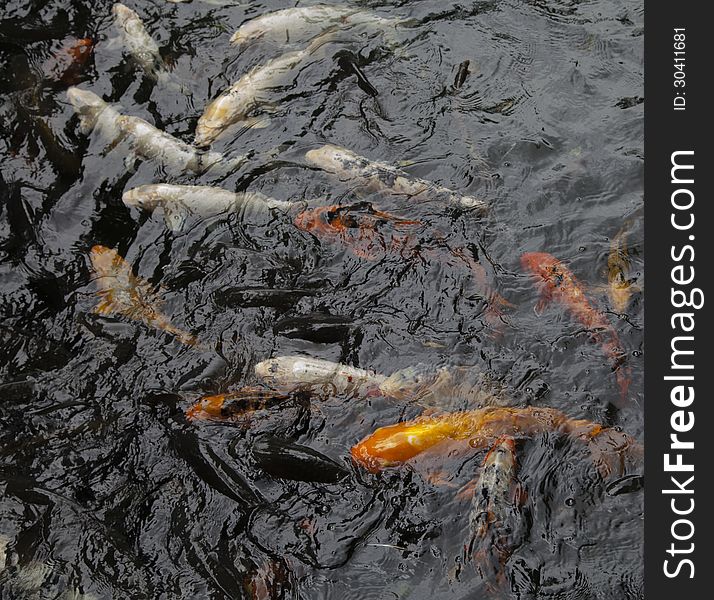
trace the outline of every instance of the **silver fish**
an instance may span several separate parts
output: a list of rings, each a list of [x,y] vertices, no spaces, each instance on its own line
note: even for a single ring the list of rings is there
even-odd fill
[[[162,131],[140,118],[121,114],[111,107],[95,94],[72,86],[67,92],[68,98],[79,116],[83,130],[88,133],[95,130],[111,147],[123,140],[129,143],[132,153],[136,157],[153,161],[164,169],[179,174],[189,171],[199,175],[206,172],[224,174],[233,171],[245,162],[246,156],[241,156],[227,161],[222,154],[215,152],[202,152],[191,146]]]
[[[116,27],[119,31],[127,51],[151,78],[168,80],[169,76],[159,50],[159,46],[148,33],[142,21],[136,12],[121,3],[115,3],[112,8]]]
[[[195,144],[200,147],[209,146],[231,125],[243,121],[250,126],[260,126],[267,120],[248,116],[257,109],[271,110],[271,104],[265,95],[269,90],[280,85],[294,75],[300,65],[329,39],[329,33],[314,40],[304,49],[284,54],[252,69],[231,86],[224,91],[207,106],[196,127]]]
[[[408,26],[414,21],[405,19],[380,17],[370,11],[348,6],[338,5],[318,4],[312,6],[288,8],[268,13],[247,21],[231,37],[231,44],[243,48],[258,40],[266,40],[280,44],[307,40],[332,27],[338,26],[342,29],[354,26],[367,26],[384,34],[397,26],[402,25]]]
[[[274,199],[257,192],[234,193],[218,187],[175,185],[163,183],[161,184],[143,185],[124,192],[122,199],[125,205],[151,211],[158,207],[162,207],[166,225],[173,231],[177,232],[183,230],[186,220],[191,216],[208,217],[230,212],[247,211],[263,211],[275,209],[285,212],[292,206],[291,202]]]
[[[481,214],[488,210],[488,206],[483,200],[470,196],[465,196],[429,181],[414,177],[403,171],[385,163],[370,160],[341,147],[328,144],[306,152],[305,157],[309,164],[321,169],[343,181],[349,181],[357,186],[364,187],[372,191],[410,197],[440,200]]]
[[[280,356],[258,363],[255,367],[255,374],[272,388],[280,391],[291,392],[305,387],[329,385],[334,387],[338,393],[346,393],[363,386],[376,390],[386,377],[375,372],[325,360],[312,358],[304,356]]]
[[[294,41],[294,37],[306,38],[315,36],[339,21],[345,21],[349,16],[359,12],[355,7],[319,4],[311,6],[282,9],[259,16],[244,23],[231,37],[230,42],[235,46],[245,46],[259,39],[267,39],[277,42]]]

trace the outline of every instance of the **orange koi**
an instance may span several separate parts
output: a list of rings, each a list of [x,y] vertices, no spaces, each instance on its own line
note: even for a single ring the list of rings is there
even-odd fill
[[[599,470],[604,477],[615,470],[623,454],[631,452],[639,457],[639,445],[633,438],[615,429],[606,428],[590,421],[569,419],[564,413],[555,409],[530,407],[521,408],[488,407],[474,410],[433,416],[422,416],[410,421],[382,427],[352,447],[351,452],[354,459],[372,472],[377,472],[383,468],[403,463],[447,440],[466,440],[473,449],[484,449],[493,446],[495,442],[505,436],[517,439],[531,438],[542,433],[559,431],[579,438],[589,444]]]
[[[401,228],[421,225],[419,221],[404,219],[376,209],[368,203],[355,206],[333,205],[306,210],[296,215],[294,223],[300,229],[313,234],[318,238],[342,243],[358,257],[368,260],[375,260],[391,249],[397,250],[407,245],[411,240],[410,236],[395,235],[389,244],[381,234],[378,228],[389,222],[396,228]]]
[[[162,330],[172,335],[181,342],[190,346],[196,346],[200,344],[194,336],[173,326],[165,316],[158,309],[162,301],[146,280],[134,275],[130,265],[114,250],[96,244],[91,250],[90,257],[92,268],[96,276],[95,280],[101,300],[94,310],[100,315],[118,314],[143,323],[148,326]]]
[[[541,298],[536,307],[536,313],[540,312],[550,300],[558,300],[568,308],[575,318],[589,330],[593,330],[595,339],[601,343],[606,356],[610,359],[621,394],[621,399],[625,401],[630,382],[631,370],[623,365],[624,355],[618,335],[603,313],[594,308],[587,299],[580,284],[569,269],[549,253],[532,252],[523,254],[521,258],[522,266],[537,278],[541,286]]]
[[[366,260],[376,260],[390,252],[405,253],[419,256],[425,252],[419,248],[419,241],[409,233],[393,233],[390,241],[380,232],[388,222],[397,230],[422,225],[420,221],[404,219],[388,213],[374,209],[371,205],[366,204],[367,210],[363,210],[365,204],[352,207],[335,205],[311,209],[299,213],[295,219],[295,225],[300,229],[311,233],[320,239],[343,244],[357,256]],[[465,264],[470,270],[478,289],[482,291],[487,303],[486,315],[490,324],[498,329],[502,324],[503,310],[512,305],[490,287],[485,268],[464,249],[459,248],[455,250],[449,249],[452,256]],[[440,251],[436,257],[440,261],[443,255]]]
[[[75,85],[80,81],[82,72],[86,66],[93,53],[95,42],[90,38],[68,40],[43,64],[43,71],[47,77],[69,86]]]
[[[290,396],[261,388],[249,387],[235,391],[221,394],[202,397],[199,401],[187,409],[185,413],[188,420],[234,420],[251,412],[269,407],[289,399]]]

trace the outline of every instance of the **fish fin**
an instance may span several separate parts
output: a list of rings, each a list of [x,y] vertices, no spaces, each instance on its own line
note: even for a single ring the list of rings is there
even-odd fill
[[[167,227],[174,233],[179,233],[183,231],[187,220],[190,213],[186,208],[180,205],[173,205],[170,207],[164,206],[164,219]]]
[[[138,160],[139,160],[137,156],[134,152],[130,152],[123,158],[124,166],[128,172],[135,172],[136,168]]]
[[[307,54],[312,55],[324,45],[335,40],[337,32],[339,31],[339,27],[337,25],[333,25],[314,38],[312,40],[305,49]]]
[[[533,308],[535,315],[539,317],[543,315],[546,309],[549,304],[551,299],[550,294],[544,293]]]
[[[102,47],[107,50],[114,50],[118,48],[123,48],[123,40],[121,35],[117,35],[108,38],[102,43]]]
[[[262,115],[251,117],[240,122],[242,132],[249,129],[263,129],[269,127],[271,122],[270,116]],[[278,108],[276,105],[267,105],[264,107],[266,111],[272,113],[277,112]]]
[[[106,297],[101,299],[99,303],[94,307],[92,312],[95,314],[104,316],[112,314],[116,312],[113,301],[109,298]]]

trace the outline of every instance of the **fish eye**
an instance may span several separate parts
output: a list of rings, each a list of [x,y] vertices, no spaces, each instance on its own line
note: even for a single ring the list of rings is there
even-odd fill
[[[565,500],[565,505],[569,507],[571,507],[575,505],[575,499],[571,497],[570,497]]]

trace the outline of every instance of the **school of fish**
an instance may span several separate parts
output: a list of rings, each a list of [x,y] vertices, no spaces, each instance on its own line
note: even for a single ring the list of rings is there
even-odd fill
[[[228,157],[208,147],[242,128],[270,126],[270,117],[281,110],[279,90],[289,85],[308,64],[324,61],[326,47],[342,44],[342,32],[364,28],[383,33],[389,46],[399,28],[409,28],[409,21],[383,18],[363,8],[319,4],[283,9],[247,20],[229,39],[233,52],[242,52],[255,43],[273,43],[275,56],[251,68],[209,102],[196,123],[193,144],[177,138],[138,117],[125,114],[89,90],[69,85],[66,94],[79,119],[82,132],[97,139],[106,153],[117,153],[131,170],[137,161],[152,161],[168,179],[125,190],[121,199],[128,208],[162,214],[167,229],[176,236],[203,219],[260,213],[287,217],[297,232],[312,235],[320,242],[345,249],[359,260],[374,261],[389,254],[464,267],[486,305],[485,314],[502,328],[513,304],[499,294],[482,261],[469,248],[453,248],[439,242],[443,235],[409,214],[409,208],[423,203],[480,217],[489,213],[489,200],[411,175],[406,170],[329,143],[306,148],[301,155],[304,167],[349,187],[360,199],[350,204],[328,204],[310,197],[300,204],[249,191],[173,182],[173,177],[231,174],[255,158],[249,153]],[[184,413],[190,422],[238,423],[247,426],[264,411],[279,410],[288,402],[342,396],[358,403],[377,396],[396,402],[410,402],[429,409],[415,419],[383,425],[353,445],[350,453],[355,464],[374,474],[423,458],[438,464],[456,443],[465,452],[484,453],[475,481],[464,544],[466,555],[484,577],[500,585],[510,554],[507,522],[518,510],[518,451],[539,435],[558,433],[586,445],[601,479],[624,475],[642,462],[642,444],[626,433],[546,407],[514,407],[505,386],[476,367],[416,365],[387,374],[303,355],[271,356],[253,366],[255,384],[195,398]],[[542,296],[534,308],[540,314],[549,302],[557,302],[598,342],[614,376],[621,402],[627,402],[631,375],[627,352],[607,311],[596,303],[565,262],[544,251],[524,253],[519,259],[524,279],[532,281]],[[157,288],[134,273],[134,267],[114,249],[95,244],[88,255],[99,302],[93,310],[99,315],[125,318],[145,328],[157,330],[198,351],[210,349],[210,343],[172,324],[172,317],[162,311],[163,300]],[[262,469],[276,477],[336,483],[348,475],[343,466],[305,446],[269,436],[257,443],[253,455]],[[182,90],[161,54],[160,48],[135,11],[117,2],[111,12],[122,49],[154,84]],[[628,275],[627,233],[623,230],[613,237],[608,264],[608,293],[612,311],[623,313],[636,289]],[[47,68],[59,80],[72,85],[76,70],[96,49],[93,39],[71,41]],[[284,575],[275,563],[247,577],[246,587],[257,597],[270,597],[269,589]],[[470,74],[468,59],[459,66],[454,86],[458,90]],[[447,400],[460,407],[453,411],[444,410]],[[222,0],[203,0],[209,4],[231,4]]]

